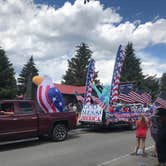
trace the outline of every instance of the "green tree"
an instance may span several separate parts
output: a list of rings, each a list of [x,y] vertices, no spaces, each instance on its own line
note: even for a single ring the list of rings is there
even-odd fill
[[[144,90],[148,92],[150,92],[150,93],[152,97],[152,99],[155,99],[157,96],[159,92],[159,79],[155,76],[157,75],[151,76],[147,75],[144,80]]]
[[[161,78],[160,86],[160,90],[163,92],[166,92],[166,72],[164,73],[163,74]]]
[[[32,80],[33,76],[38,75],[38,70],[35,66],[34,59],[33,61],[33,56],[31,56],[27,63],[27,64],[24,65],[22,70],[20,74],[19,73],[18,84],[18,91],[19,95],[22,94],[27,99],[35,99],[36,93],[36,85],[32,83]]]
[[[12,66],[12,62],[11,64],[4,50],[0,47],[0,99],[12,99],[16,97],[16,81],[14,75],[14,73],[15,75],[14,70]]]
[[[77,49],[76,52],[75,56],[69,60],[68,61],[68,69],[63,77],[62,83],[65,84],[71,85],[84,86],[86,82],[87,68],[88,70],[89,61],[92,55],[92,51],[89,49],[88,45],[82,42],[80,45],[76,46]],[[98,72],[95,72],[95,74],[94,78],[96,83],[99,83],[100,81],[96,79],[98,75]]]
[[[140,66],[141,62],[140,59],[135,56],[135,51],[134,53],[133,45],[132,43],[128,43],[125,49],[126,58],[125,59],[122,69],[120,81],[123,82],[134,82],[136,87],[139,88],[143,89],[143,82],[144,78],[141,67]]]

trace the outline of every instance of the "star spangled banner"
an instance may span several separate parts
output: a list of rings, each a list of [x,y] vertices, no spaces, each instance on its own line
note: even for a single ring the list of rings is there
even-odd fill
[[[115,62],[113,74],[112,79],[110,94],[110,99],[109,104],[112,105],[112,103],[116,102],[118,98],[118,88],[120,80],[120,76],[123,64],[125,58],[125,54],[123,50],[121,44],[118,49],[118,50]]]
[[[154,102],[154,104],[158,107],[162,107],[166,109],[166,94],[162,92],[161,92]]]
[[[135,103],[148,104],[146,105],[150,104],[151,100],[151,96],[150,94],[146,92],[142,92],[138,93],[139,92],[134,91],[130,88],[128,88],[127,86],[123,88],[123,92],[122,90],[121,93],[119,95],[118,99],[126,103]]]
[[[95,62],[94,59],[90,59],[89,66],[88,65],[88,70],[86,80],[86,88],[85,86],[86,90],[85,88],[84,100],[84,104],[91,104],[91,99],[92,89],[92,85],[94,77]]]

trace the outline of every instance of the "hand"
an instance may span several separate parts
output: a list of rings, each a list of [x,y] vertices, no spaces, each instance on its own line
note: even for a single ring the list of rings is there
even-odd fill
[[[4,111],[0,111],[0,114],[4,114]]]

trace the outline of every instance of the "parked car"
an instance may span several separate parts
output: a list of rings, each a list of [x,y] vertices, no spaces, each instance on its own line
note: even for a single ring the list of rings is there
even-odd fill
[[[29,100],[2,100],[4,101],[0,101],[0,110],[2,111],[0,115],[0,141],[4,141],[15,140],[30,138],[37,137],[41,137],[46,135],[48,136],[53,140],[58,141],[62,141],[66,139],[68,134],[68,131],[75,128],[76,126],[77,120],[76,113],[74,112],[63,112],[47,113],[42,110],[38,107],[36,107],[33,101]],[[13,114],[5,114],[6,110],[8,112],[13,112]]]

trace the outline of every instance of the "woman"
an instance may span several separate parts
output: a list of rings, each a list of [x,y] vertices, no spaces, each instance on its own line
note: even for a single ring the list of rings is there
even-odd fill
[[[142,113],[140,116],[140,119],[136,121],[136,155],[138,152],[138,150],[140,146],[140,142],[142,143],[141,146],[143,154],[145,154],[145,144],[146,136],[148,125],[148,123],[144,115]]]

